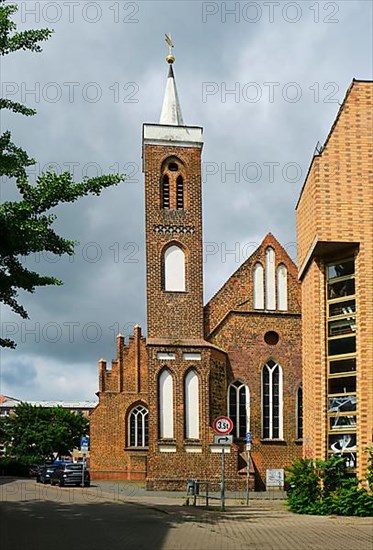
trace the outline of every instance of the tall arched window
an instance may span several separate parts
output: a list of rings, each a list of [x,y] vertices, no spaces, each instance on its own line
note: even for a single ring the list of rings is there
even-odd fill
[[[174,438],[174,418],[173,395],[173,377],[170,371],[164,368],[159,377],[159,438],[172,439]]]
[[[255,264],[254,271],[254,309],[264,309],[264,272],[263,267],[259,262]]]
[[[143,405],[138,405],[133,408],[128,417],[128,445],[131,447],[148,447],[148,411]]]
[[[262,373],[262,434],[264,439],[280,439],[283,437],[282,428],[282,411],[283,407],[282,402],[282,370],[280,366],[272,360],[269,360],[263,368]]]
[[[276,309],[275,282],[275,252],[273,248],[267,247],[265,255],[265,277],[266,283],[265,287],[266,293],[266,310],[272,310]]]
[[[176,206],[178,210],[180,210],[184,209],[184,193],[183,178],[180,174],[177,178],[176,183]]]
[[[277,293],[278,309],[284,311],[288,310],[287,299],[288,299],[287,292],[287,269],[284,264],[280,264],[277,269]]]
[[[302,439],[303,437],[303,396],[302,387],[299,387],[297,391],[296,407],[297,429],[297,439]]]
[[[170,207],[170,190],[169,175],[165,174],[162,179],[162,208],[167,209],[171,208]]]
[[[240,438],[244,438],[249,429],[249,390],[246,385],[239,381],[232,382],[228,389],[228,411],[229,417],[233,422],[234,426],[232,434],[235,437]]]
[[[185,399],[185,437],[188,439],[199,439],[199,378],[195,370],[191,369],[187,374],[185,378],[185,387],[184,391]]]
[[[164,286],[166,291],[185,291],[185,255],[182,249],[176,245],[172,245],[165,250],[164,255]]]

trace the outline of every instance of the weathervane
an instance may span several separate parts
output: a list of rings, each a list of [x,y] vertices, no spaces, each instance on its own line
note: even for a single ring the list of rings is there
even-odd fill
[[[172,49],[174,48],[174,45],[172,41],[171,34],[169,33],[170,34],[165,34],[165,40],[169,48],[169,53],[166,58],[167,62],[170,64],[174,63],[175,59],[175,58],[173,55]]]

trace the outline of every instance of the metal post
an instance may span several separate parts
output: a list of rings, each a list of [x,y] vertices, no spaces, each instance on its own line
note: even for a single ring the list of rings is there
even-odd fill
[[[250,444],[247,444],[247,467],[246,486],[246,505],[250,504],[249,503],[249,487],[250,467]]]
[[[207,481],[206,486],[206,508],[208,508],[209,504],[209,484]]]
[[[82,463],[82,488],[84,488],[84,454],[83,452]]]
[[[221,492],[221,510],[225,512],[225,453],[225,449],[223,444],[222,449],[222,473]]]

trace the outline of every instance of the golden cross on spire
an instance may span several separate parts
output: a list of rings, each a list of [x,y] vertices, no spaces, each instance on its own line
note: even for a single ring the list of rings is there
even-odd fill
[[[166,58],[167,62],[170,64],[172,64],[175,60],[172,49],[174,48],[174,45],[172,41],[171,35],[170,33],[168,34],[165,33],[165,40],[169,48],[169,53]]]

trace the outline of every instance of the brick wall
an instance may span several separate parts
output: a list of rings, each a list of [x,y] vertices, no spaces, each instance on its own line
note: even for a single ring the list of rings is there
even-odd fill
[[[148,338],[163,337],[176,339],[183,338],[203,338],[203,277],[202,254],[202,211],[201,188],[201,149],[197,147],[179,147],[145,144],[144,149],[146,242],[147,266],[147,322]],[[175,158],[177,163],[182,164],[182,172],[185,176],[184,186],[185,210],[165,209],[161,208],[161,185],[162,167],[168,157]],[[163,292],[162,259],[164,248],[171,243],[175,243],[182,247],[186,255],[186,292]],[[177,311],[177,315],[171,313]]]
[[[210,331],[209,340],[228,352],[227,384],[238,379],[248,386],[250,393],[250,430],[253,436],[252,453],[253,464],[256,472],[256,489],[264,489],[267,468],[282,468],[290,465],[293,460],[301,456],[301,446],[296,434],[296,392],[302,381],[301,348],[300,286],[296,276],[296,267],[284,249],[272,235],[267,235],[258,249],[228,280],[222,288],[205,307],[205,328]],[[253,310],[253,267],[258,261],[265,265],[265,250],[269,245],[275,250],[276,265],[285,264],[288,270],[288,311]],[[283,376],[283,441],[264,441],[262,436],[261,377],[263,367],[270,358],[282,366]],[[276,331],[280,337],[277,345],[270,345],[265,342],[264,335],[269,331]],[[238,445],[241,452],[245,446],[242,440]]]
[[[136,404],[147,406],[148,398],[148,360],[145,340],[141,335],[141,327],[135,327],[134,336],[130,338],[129,344],[125,346],[123,337],[117,336],[117,359],[112,362],[111,370],[107,368],[106,362],[102,359],[99,363],[99,404],[91,414],[90,427],[91,446],[90,459],[90,465],[93,479],[145,479],[146,469],[147,452],[142,449],[133,449],[128,446],[128,414]]]
[[[372,276],[373,254],[373,137],[373,82],[353,81],[348,91],[320,155],[314,158],[297,207],[297,225],[300,268],[305,261],[307,254],[311,255],[311,262],[302,272],[303,312],[304,321],[303,334],[303,352],[305,407],[305,432],[312,441],[311,450],[320,458],[325,457],[325,390],[326,386],[325,335],[325,283],[324,270],[312,261],[313,257],[325,263],[348,252],[348,242],[355,253],[357,324],[357,406],[358,477],[364,477],[367,464],[367,454],[363,449],[372,444],[373,422],[373,291]],[[320,411],[312,402],[321,400],[323,411],[320,426],[313,421]],[[310,247],[315,242],[315,248]]]

